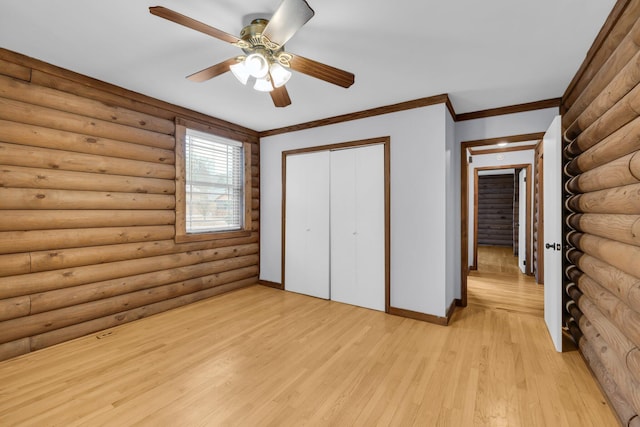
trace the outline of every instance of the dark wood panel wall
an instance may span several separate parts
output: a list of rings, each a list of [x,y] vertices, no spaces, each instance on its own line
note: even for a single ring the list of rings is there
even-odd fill
[[[513,247],[514,227],[513,228],[514,215],[514,174],[504,174],[500,175],[478,175],[478,223],[477,238],[478,245],[503,246]]]
[[[640,1],[630,0],[618,2],[585,63],[563,97],[563,126],[567,141],[564,151],[566,159],[565,170],[569,180],[566,185],[567,228],[567,247],[566,290],[570,299],[567,305],[567,322],[577,343],[614,407],[622,425],[640,425],[640,280]]]
[[[258,277],[259,153],[257,134],[250,130],[103,83],[0,48],[0,360],[26,353],[257,282]],[[248,237],[184,244],[175,244],[175,117],[199,121],[224,136],[252,144],[252,234]]]

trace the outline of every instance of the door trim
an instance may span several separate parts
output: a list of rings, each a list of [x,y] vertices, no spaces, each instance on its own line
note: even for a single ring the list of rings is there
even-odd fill
[[[461,196],[460,204],[461,208],[461,266],[461,287],[459,305],[463,307],[467,307],[467,277],[469,272],[468,261],[468,249],[469,245],[468,240],[468,222],[469,218],[468,211],[469,206],[468,199],[468,164],[467,149],[477,146],[495,145],[499,142],[519,142],[539,140],[544,136],[544,132],[515,135],[496,138],[467,141],[462,141],[460,150]]]
[[[520,169],[526,169],[526,201],[525,242],[526,248],[525,255],[526,265],[525,274],[531,275],[531,228],[532,224],[531,217],[532,196],[531,191],[532,190],[531,179],[532,164],[513,164],[511,165],[479,167],[474,169],[474,196],[473,219],[474,226],[473,247],[473,263],[470,269],[477,269],[478,261],[478,193],[479,171],[487,170]]]
[[[332,144],[282,151],[282,204],[281,209],[282,213],[281,236],[281,289],[285,289],[285,264],[286,242],[285,238],[286,228],[286,162],[287,156],[292,155],[324,151],[332,151],[378,144],[384,145],[384,187],[385,241],[384,245],[385,251],[385,312],[388,314],[391,308],[390,303],[390,196],[390,136]]]

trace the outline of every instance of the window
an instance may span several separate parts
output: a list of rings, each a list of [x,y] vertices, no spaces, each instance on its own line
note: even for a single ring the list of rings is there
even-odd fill
[[[215,129],[196,123],[178,119],[176,125],[176,241],[181,242],[233,237],[249,234],[251,229],[250,168],[250,149],[248,144],[212,133]]]

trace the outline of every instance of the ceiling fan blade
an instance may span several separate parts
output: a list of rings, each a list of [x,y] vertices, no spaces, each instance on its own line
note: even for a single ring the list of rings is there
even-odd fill
[[[284,85],[278,88],[274,88],[270,93],[274,104],[276,107],[285,107],[291,104],[291,100],[289,96],[288,91]]]
[[[188,76],[186,78],[191,81],[196,82],[202,82],[210,79],[226,72],[229,71],[229,67],[237,62],[237,58],[231,58],[222,62],[209,67]]]
[[[294,70],[336,85],[346,88],[350,87],[355,82],[355,76],[351,73],[313,60],[296,55],[293,55],[293,59],[290,60],[290,68]]]
[[[269,40],[282,46],[307,22],[314,16],[314,12],[305,0],[282,0],[280,5],[269,21],[263,33]]]
[[[152,14],[195,30],[211,36],[218,39],[231,43],[235,43],[241,40],[240,39],[232,35],[191,18],[166,8],[161,6],[148,7],[151,14]]]

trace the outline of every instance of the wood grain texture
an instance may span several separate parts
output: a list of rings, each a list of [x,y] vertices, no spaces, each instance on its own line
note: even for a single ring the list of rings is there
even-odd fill
[[[635,121],[640,114],[640,85],[636,87],[600,116],[587,128],[576,136],[566,148],[566,152],[572,156],[577,156],[600,142],[616,133],[622,128]]]
[[[561,98],[555,98],[544,100],[531,102],[509,106],[478,111],[458,114],[455,117],[457,121],[463,121],[509,114],[532,111],[542,109],[559,107],[561,102]]]
[[[7,397],[0,402],[0,416],[11,425],[34,423],[102,425],[144,424],[261,425],[511,425],[596,426],[615,425],[615,419],[578,352],[556,353],[547,337],[543,319],[536,316],[473,306],[455,312],[448,328],[351,306],[257,286],[196,303],[12,360],[0,363],[0,393]]]
[[[579,69],[570,82],[562,97],[562,109],[561,113],[564,113],[573,103],[618,45],[628,33],[630,29],[636,22],[636,18],[640,12],[640,2],[637,0],[617,0],[613,8],[595,39]]]
[[[258,275],[259,209],[259,152],[257,132],[106,84],[0,48],[0,359],[9,358],[255,283]],[[247,205],[245,215],[253,225],[241,237],[182,244],[175,241],[176,214],[175,207],[176,184],[175,121],[179,113],[182,120],[193,120],[201,128],[245,143],[247,161],[252,163],[245,178]]]
[[[286,127],[259,132],[260,138],[312,128],[334,124],[386,114],[439,104],[446,104],[449,100],[448,95],[443,94],[385,106],[371,109],[308,122]]]
[[[581,173],[586,172],[629,154],[634,152],[640,150],[640,116],[634,120],[580,154],[565,165],[565,170],[569,176],[575,176]]]
[[[619,43],[614,50],[601,67],[593,76],[580,94],[572,103],[566,112],[563,117],[563,125],[565,128],[573,123],[577,118],[597,97],[613,81],[615,77],[634,57],[640,48],[640,20],[637,20],[627,35]]]
[[[565,135],[569,138],[574,138],[596,121],[631,91],[640,81],[640,51],[638,51],[629,63],[622,69],[602,92],[591,102],[565,131]]]
[[[257,144],[258,136],[256,132],[236,124],[200,113],[162,101],[101,81],[13,52],[6,49],[0,48],[0,59],[31,69],[31,83],[60,90],[103,102],[108,105],[120,106],[135,111],[143,112],[151,115],[173,121],[176,116],[185,117],[203,122],[219,130],[233,134],[234,139],[246,138]]]

